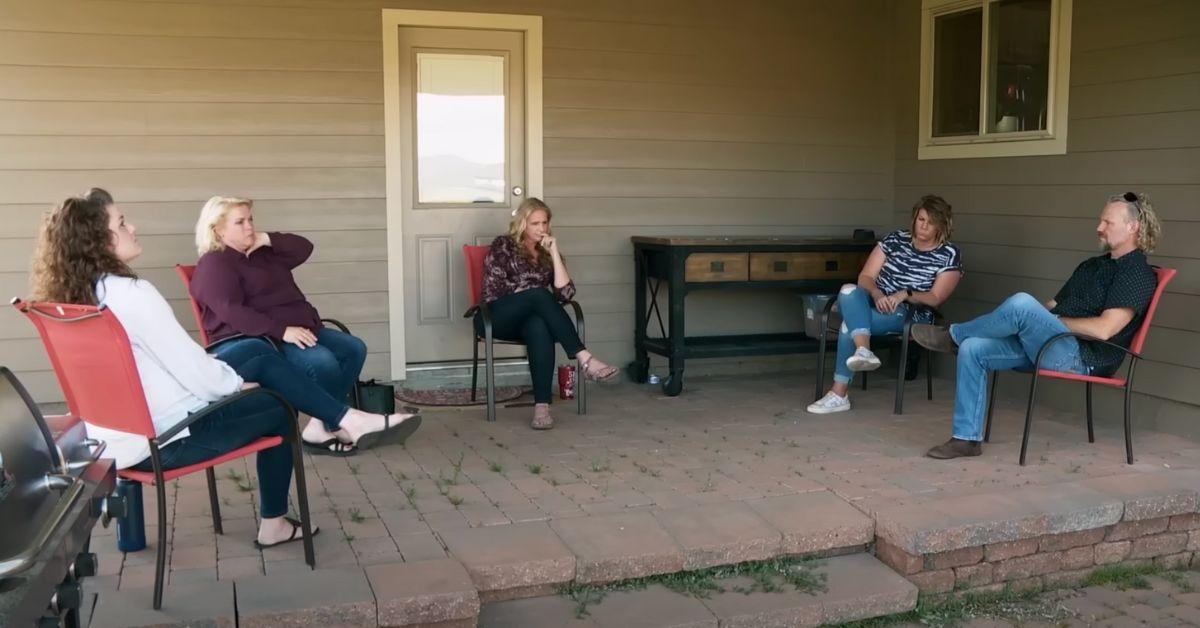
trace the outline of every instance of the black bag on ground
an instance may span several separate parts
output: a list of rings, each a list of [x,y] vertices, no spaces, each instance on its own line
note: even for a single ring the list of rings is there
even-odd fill
[[[366,412],[380,414],[391,414],[395,412],[395,403],[394,388],[393,384],[379,383],[374,379],[366,381],[359,381],[356,385],[358,396],[358,409]]]

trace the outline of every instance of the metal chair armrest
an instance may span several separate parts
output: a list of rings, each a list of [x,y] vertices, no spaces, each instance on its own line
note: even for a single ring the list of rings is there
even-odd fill
[[[291,404],[280,394],[273,390],[260,387],[243,390],[223,398],[188,416],[180,423],[165,431],[156,435],[154,440],[159,444],[164,443],[195,422],[206,417],[214,412],[255,394],[267,394],[274,398],[295,419],[296,413]]]
[[[329,318],[324,318],[320,319],[320,323],[321,322],[335,327],[343,333],[350,334],[350,330],[346,325],[339,321],[335,319]]]
[[[572,309],[574,314],[577,333],[581,341],[582,342],[586,342],[585,335],[585,326],[583,310],[580,304],[573,300],[571,300],[564,303],[564,307],[569,305]]]
[[[1043,357],[1049,348],[1055,343],[1066,338],[1073,337],[1082,340],[1101,343],[1108,346],[1113,347],[1136,359],[1140,359],[1141,355],[1117,344],[1086,334],[1078,332],[1065,332],[1056,335],[1047,340],[1039,350],[1034,365],[1035,372],[1040,369]]]
[[[832,312],[832,308],[837,304],[838,299],[836,298],[830,298],[826,303],[821,313],[826,316]]]
[[[491,338],[492,333],[491,331],[493,326],[490,308],[487,303],[481,303],[474,307],[481,316],[486,337]]]

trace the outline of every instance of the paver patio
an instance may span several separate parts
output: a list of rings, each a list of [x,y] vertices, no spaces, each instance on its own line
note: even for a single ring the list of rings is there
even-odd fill
[[[1189,493],[1159,479],[1200,469],[1200,443],[1135,427],[1136,465],[1123,464],[1123,442],[1116,426],[1098,425],[1096,444],[1087,444],[1081,418],[1043,408],[1035,425],[1028,467],[1016,465],[1023,411],[1012,398],[1001,400],[991,443],[980,458],[940,461],[923,458],[924,450],[948,437],[952,402],[952,382],[936,381],[936,402],[911,393],[903,416],[891,415],[891,389],[885,377],[875,377],[871,391],[855,391],[853,412],[821,416],[805,414],[810,372],[774,376],[690,378],[683,396],[667,398],[655,387],[624,384],[591,390],[588,416],[576,416],[570,404],[559,404],[555,430],[535,433],[527,427],[529,407],[499,408],[499,421],[487,424],[481,408],[426,409],[424,426],[407,445],[363,452],[352,458],[307,457],[312,515],[322,531],[315,539],[319,570],[305,575],[300,544],[258,552],[252,547],[256,494],[253,461],[224,465],[218,473],[226,535],[213,535],[203,479],[178,481],[168,491],[172,544],[166,613],[171,613],[171,589],[191,585],[214,601],[274,622],[290,594],[297,610],[328,598],[349,626],[371,615],[386,626],[417,616],[423,622],[463,622],[481,602],[544,595],[562,581],[599,582],[792,553],[862,551],[875,541],[880,513],[933,512],[944,518],[947,504],[962,504],[961,525],[978,535],[988,519],[1011,521],[1024,495],[1062,510],[1036,513],[1037,534],[1082,529],[1078,512],[1103,513],[1104,500],[1073,511],[1060,503],[1100,494],[1120,506],[1114,520],[1150,520],[1166,506],[1184,513]],[[97,619],[121,623],[103,613],[128,613],[131,622],[139,602],[149,607],[154,551],[119,554],[110,530],[96,529],[93,548],[100,553],[102,577],[93,579],[92,590],[122,592],[122,605],[98,604]],[[479,600],[449,600],[434,590],[407,592],[383,582],[400,575],[390,566],[449,558],[459,561],[479,593]],[[448,609],[448,615],[407,612],[397,599]],[[438,572],[450,590],[462,590],[461,573],[443,565]],[[286,579],[288,591],[245,598]],[[1011,495],[1012,502],[976,499],[981,493]],[[1181,552],[1196,542],[1183,530]],[[898,514],[886,522],[897,527],[906,520]],[[809,618],[831,619],[810,608]],[[1197,511],[1193,487],[1189,512]]]

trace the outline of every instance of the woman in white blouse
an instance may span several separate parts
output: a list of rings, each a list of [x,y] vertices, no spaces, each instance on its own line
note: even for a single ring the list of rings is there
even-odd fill
[[[263,384],[279,392],[301,411],[325,420],[338,415],[338,437],[363,448],[379,443],[386,433],[390,441],[409,436],[420,424],[420,416],[392,415],[395,419],[346,408],[315,386],[267,345],[259,355],[248,355],[238,364],[228,364],[207,355],[179,324],[167,302],[151,283],[137,278],[128,264],[143,252],[134,228],[106,194],[66,200],[43,220],[32,282],[36,300],[101,305],[111,310],[127,332],[154,426],[159,433],[177,425],[190,414],[242,389]],[[167,469],[182,467],[232,451],[265,436],[287,436],[291,417],[267,395],[252,395],[196,421],[161,448],[162,465]],[[262,518],[255,544],[263,548],[300,539],[300,523],[286,516],[293,461],[290,446],[283,444],[256,454]],[[119,469],[151,470],[148,443],[144,437],[87,425],[88,434],[106,441]]]

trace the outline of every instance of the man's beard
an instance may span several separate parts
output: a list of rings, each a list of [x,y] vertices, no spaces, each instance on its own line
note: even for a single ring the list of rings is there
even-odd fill
[[[1105,238],[1101,237],[1098,242],[1098,246],[1101,252],[1110,252],[1114,249],[1109,242]]]

